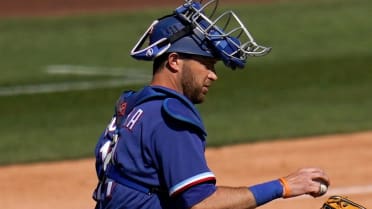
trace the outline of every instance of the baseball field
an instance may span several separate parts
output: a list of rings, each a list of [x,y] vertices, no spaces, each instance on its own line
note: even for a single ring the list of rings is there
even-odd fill
[[[247,70],[232,72],[219,65],[218,70],[219,79],[211,89],[205,104],[198,106],[208,130],[208,148],[206,152],[210,166],[217,176],[219,185],[248,185],[279,177],[299,167],[319,166],[328,171],[331,181],[330,192],[321,198],[301,197],[288,200],[278,200],[262,207],[268,209],[290,208],[318,209],[327,197],[335,194],[347,196],[368,208],[372,208],[372,98],[371,94],[372,84],[372,33],[370,11],[372,3],[367,0],[320,0],[282,1],[276,0],[254,1],[230,0],[221,2],[221,7],[234,9],[241,17],[259,43],[273,47],[272,53],[268,57],[248,59]],[[127,2],[123,1],[73,0],[14,0],[10,2],[0,2],[0,170],[0,206],[5,209],[48,208],[94,208],[91,194],[96,182],[94,171],[93,151],[96,140],[110,118],[115,100],[123,89],[138,89],[148,81],[151,75],[149,63],[142,63],[132,60],[128,54],[131,48],[152,20],[170,11],[181,3],[168,0],[147,2],[143,0]]]

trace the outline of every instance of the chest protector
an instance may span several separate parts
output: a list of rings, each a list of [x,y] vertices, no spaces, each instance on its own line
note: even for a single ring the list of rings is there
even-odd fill
[[[185,97],[171,90],[161,87],[152,87],[148,86],[137,92],[133,91],[125,91],[118,99],[115,106],[115,111],[112,120],[104,132],[99,139],[95,149],[96,161],[96,170],[99,181],[98,185],[94,193],[93,198],[97,200],[100,199],[102,189],[108,178],[113,176],[108,174],[108,167],[114,167],[115,163],[113,158],[115,151],[117,142],[120,138],[119,130],[120,126],[126,119],[129,114],[133,109],[135,107],[143,103],[155,100],[162,100],[162,108],[167,115],[165,116],[182,123],[185,123],[185,127],[189,127],[198,131],[201,135],[205,136],[207,135],[199,113],[191,102]],[[152,187],[148,187],[140,182],[134,182],[117,176],[113,178],[119,183],[145,193],[150,193],[155,192],[159,189]]]

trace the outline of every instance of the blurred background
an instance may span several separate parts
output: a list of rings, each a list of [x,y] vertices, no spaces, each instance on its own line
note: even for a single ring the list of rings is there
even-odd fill
[[[74,160],[79,159],[89,165],[89,169],[73,163],[59,163],[52,167],[39,166],[37,171],[32,171],[37,187],[45,188],[45,195],[54,199],[61,208],[65,206],[57,200],[79,189],[85,188],[88,180],[94,182],[93,164],[92,160],[95,143],[109,121],[114,111],[114,103],[123,90],[132,89],[136,90],[147,84],[151,77],[151,63],[136,61],[129,56],[129,52],[153,20],[169,13],[184,1],[110,0],[0,0],[0,168],[10,168],[1,177],[4,188],[14,188],[13,177],[21,171],[17,165],[49,161]],[[246,69],[232,71],[218,63],[217,70],[219,79],[211,89],[205,103],[197,107],[201,113],[208,132],[208,146],[218,148],[228,145],[277,140],[285,138],[291,140],[306,136],[367,132],[372,130],[372,19],[370,11],[372,0],[229,0],[220,2],[220,8],[234,10],[246,25],[258,44],[274,48],[269,55],[261,58],[249,58]],[[76,166],[71,175],[78,178],[72,188],[63,188],[45,180],[40,172],[44,169],[54,172],[51,180],[60,180],[72,165]],[[34,203],[35,198],[31,192],[22,200],[26,208]],[[16,191],[26,191],[30,176],[15,180],[25,183]],[[346,172],[370,180],[370,174],[361,172],[365,168],[358,168],[360,172]],[[54,185],[63,196],[48,195]],[[344,151],[345,142],[363,142],[352,138],[337,146]],[[89,196],[93,186],[89,184],[89,191],[83,190],[84,197]],[[371,159],[370,152],[362,152],[365,160]],[[318,154],[327,160],[327,149]],[[346,164],[331,163],[339,168],[344,168]],[[265,149],[257,143],[259,153]],[[5,192],[0,197],[13,195]],[[76,205],[83,203],[76,198]],[[13,200],[9,198],[9,205],[14,204]],[[35,194],[39,199],[42,194]]]
[[[169,13],[182,2],[168,1],[127,1],[111,0],[107,1],[89,0],[18,0],[8,1],[0,0],[0,7],[0,148],[0,164],[79,158],[92,156],[95,143],[113,113],[113,104],[123,89],[139,89],[151,78],[151,63],[136,61],[129,56],[129,52],[151,22],[155,19]],[[249,142],[279,138],[365,131],[372,129],[372,87],[372,49],[372,20],[369,10],[372,3],[366,0],[359,0],[245,1],[220,2],[220,8],[232,9],[239,15],[259,44],[274,47],[267,57],[249,59],[246,69],[232,72],[220,64],[218,68],[219,81],[214,85],[205,104],[199,106],[209,133],[209,146],[219,146],[227,144]]]

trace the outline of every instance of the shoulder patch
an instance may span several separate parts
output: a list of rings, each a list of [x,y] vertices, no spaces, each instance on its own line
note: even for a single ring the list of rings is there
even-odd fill
[[[207,136],[204,125],[201,119],[199,112],[193,107],[183,103],[183,102],[178,99],[172,98],[168,98],[164,100],[163,105],[162,107],[167,114],[174,119],[187,123],[200,130],[204,136]]]

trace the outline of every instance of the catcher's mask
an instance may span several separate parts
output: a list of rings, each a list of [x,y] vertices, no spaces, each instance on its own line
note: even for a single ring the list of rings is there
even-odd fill
[[[271,48],[258,45],[236,14],[232,11],[227,11],[212,20],[218,4],[218,0],[210,0],[204,4],[190,0],[186,0],[184,4],[179,7],[171,14],[154,21],[140,39],[131,51],[131,56],[136,59],[145,60],[153,60],[157,57],[167,52],[178,52],[216,58],[223,61],[226,66],[232,69],[240,68],[244,68],[248,56],[263,56],[270,52]],[[206,11],[212,6],[211,14],[207,15]],[[147,40],[149,46],[143,46]]]

